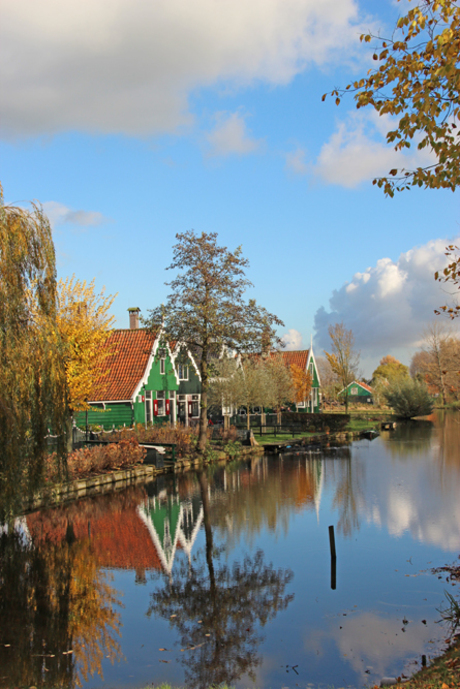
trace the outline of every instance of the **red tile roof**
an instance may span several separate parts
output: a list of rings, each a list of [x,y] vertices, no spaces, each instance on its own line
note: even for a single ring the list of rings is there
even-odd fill
[[[286,351],[272,351],[268,353],[271,358],[275,358],[280,355],[287,366],[297,365],[300,369],[306,370],[308,358],[309,351],[307,348],[306,350]],[[258,358],[262,356],[261,354],[250,354],[247,356],[251,357]]]
[[[131,400],[136,388],[145,372],[156,336],[156,334],[143,329],[114,330],[104,345],[112,351],[104,360],[101,365],[101,378],[95,383],[89,402],[120,400]]]
[[[358,384],[370,393],[373,393],[373,389],[370,386],[363,382],[359,382]]]

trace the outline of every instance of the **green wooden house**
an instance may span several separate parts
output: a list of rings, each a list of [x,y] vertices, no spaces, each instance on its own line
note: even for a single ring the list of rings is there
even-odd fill
[[[88,401],[91,406],[87,419],[89,425],[100,425],[107,429],[133,425],[139,423],[147,425],[169,421],[175,423],[177,417],[176,394],[179,388],[179,383],[174,364],[174,358],[169,343],[164,340],[161,330],[155,333],[138,327],[138,308],[130,311],[130,329],[114,330],[104,345],[110,353],[103,361],[100,370],[100,375],[94,386]],[[80,412],[76,419],[77,425],[83,428],[86,424],[86,412]]]
[[[292,409],[300,412],[317,413],[321,411],[321,386],[319,374],[313,351],[312,345],[310,349],[289,351],[282,351],[280,353],[288,367],[295,365],[311,374],[312,378],[312,385],[308,399],[294,405]]]
[[[348,403],[373,403],[373,391],[370,386],[363,382],[353,381],[345,388],[338,393],[338,397],[343,400],[345,397],[346,392],[348,392]]]
[[[198,422],[200,414],[201,388],[201,378],[198,367],[192,354],[185,344],[178,343],[174,343],[171,347],[173,355],[175,370],[179,385],[176,396],[177,413],[176,415],[177,421],[187,426]]]

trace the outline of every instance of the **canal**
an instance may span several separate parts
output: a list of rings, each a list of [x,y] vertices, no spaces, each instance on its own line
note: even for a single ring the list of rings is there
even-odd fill
[[[433,569],[458,561],[460,548],[460,413],[438,414],[430,420],[405,423],[371,441],[363,438],[346,446],[333,446],[212,466],[204,472],[161,476],[151,484],[26,515],[2,530],[0,540],[0,687],[25,686],[145,687],[151,683],[203,688],[223,682],[235,687],[353,687],[360,689],[389,676],[408,676],[420,667],[423,655],[429,659],[442,650],[448,630],[438,610],[446,605],[445,591],[458,595],[447,574]],[[328,528],[334,526],[337,555],[335,570],[331,562]]]

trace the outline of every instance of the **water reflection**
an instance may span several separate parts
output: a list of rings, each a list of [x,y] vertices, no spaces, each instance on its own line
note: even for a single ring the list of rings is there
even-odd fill
[[[434,416],[429,420],[410,420],[402,422],[398,422],[395,429],[390,431],[382,431],[382,438],[388,442],[388,451],[394,456],[400,458],[417,455],[425,452],[429,450],[431,445],[434,428]]]
[[[58,535],[58,530],[44,518],[43,524],[38,516],[16,522],[13,528],[4,531],[0,538],[0,599],[1,603],[0,654],[1,681],[4,686],[26,686],[46,684],[54,686],[78,686],[95,674],[102,674],[102,660],[105,655],[113,661],[122,657],[118,640],[120,619],[113,606],[119,605],[117,593],[110,585],[107,577],[98,567],[89,538],[76,541],[71,522],[67,522],[64,532]]]
[[[407,659],[423,652],[440,627],[434,624],[445,584],[428,574],[423,581],[414,578],[420,570],[452,560],[460,551],[460,416],[435,417],[428,423],[406,424],[372,442],[365,440],[341,447],[316,448],[275,457],[262,457],[210,468],[207,472],[161,476],[149,485],[28,515],[0,533],[0,686],[100,686],[103,672],[107,684],[141,686],[160,680],[179,686],[203,687],[226,682],[234,686],[283,686],[286,663],[304,673],[296,682],[358,686],[387,674],[399,674]],[[328,524],[334,524],[337,540],[337,590],[331,590]],[[157,651],[159,646],[177,650],[168,654]],[[125,655],[128,662],[110,666]],[[410,625],[401,623],[406,614]]]
[[[222,561],[222,549],[214,549],[208,481],[205,472],[198,472],[206,542],[204,562],[199,551],[188,563],[182,562],[172,579],[166,580],[164,586],[154,593],[148,613],[167,618],[180,635],[182,656],[180,662],[184,667],[187,686],[205,689],[210,686],[233,682],[245,674],[254,679],[254,669],[262,661],[257,649],[263,638],[258,629],[274,618],[279,611],[286,609],[294,595],[285,595],[285,588],[293,576],[290,570],[274,569],[272,565],[265,564],[263,552],[259,549],[253,557],[246,556],[242,562],[236,562],[231,566]]]

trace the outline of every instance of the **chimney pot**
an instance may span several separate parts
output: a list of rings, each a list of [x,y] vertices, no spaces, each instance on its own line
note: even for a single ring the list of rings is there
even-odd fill
[[[140,308],[136,307],[134,308],[130,308],[128,309],[129,315],[129,319],[130,329],[139,329],[139,318]]]

